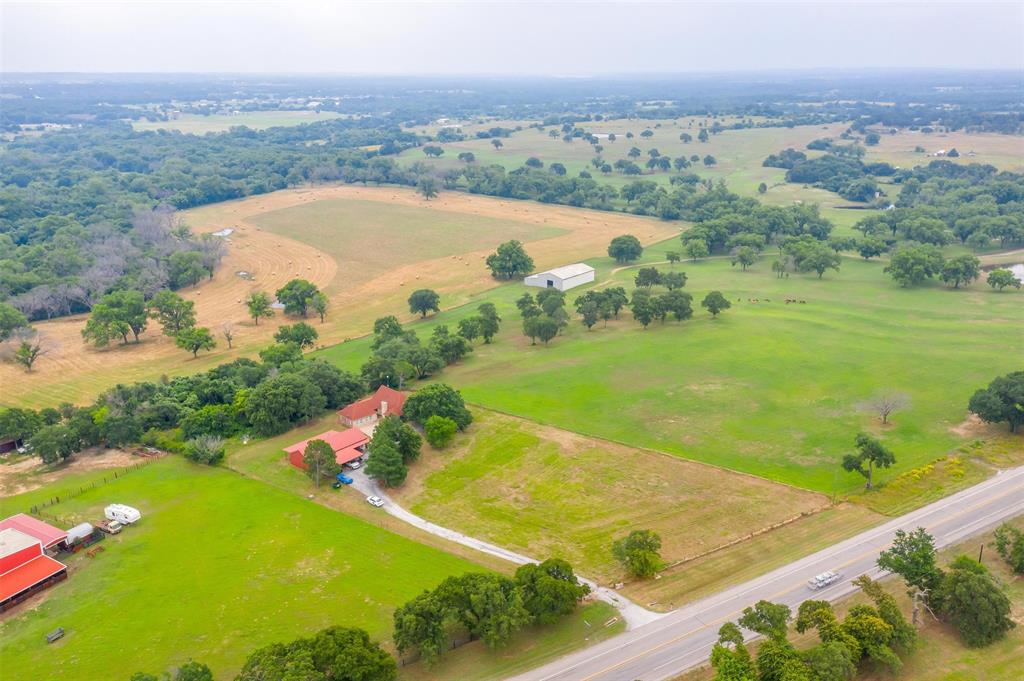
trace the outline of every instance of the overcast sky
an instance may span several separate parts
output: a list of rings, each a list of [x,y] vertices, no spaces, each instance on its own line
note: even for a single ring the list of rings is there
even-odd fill
[[[574,2],[355,3],[296,0],[289,2],[232,1],[16,2],[0,0],[1,54],[3,71],[152,72],[266,72],[362,74],[514,74],[581,75],[620,73],[674,73],[691,71],[887,67],[1024,68],[1024,1],[943,3],[939,2],[745,2],[606,3]]]

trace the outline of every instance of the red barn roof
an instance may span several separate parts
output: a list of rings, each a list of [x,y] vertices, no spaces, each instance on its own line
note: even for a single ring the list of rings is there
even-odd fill
[[[37,539],[47,550],[67,539],[66,532],[28,515],[20,513],[0,521],[0,530],[9,529],[15,529]]]
[[[373,395],[348,405],[338,412],[339,416],[353,422],[377,413],[382,415],[382,403],[386,403],[386,414],[394,414],[401,417],[403,406],[406,396],[402,393],[387,386],[381,385]]]
[[[18,567],[0,576],[0,603],[15,596],[66,569],[65,565],[45,555],[39,555]]]
[[[301,459],[309,442],[313,440],[322,440],[327,442],[335,452],[336,462],[340,465],[361,457],[365,453],[357,449],[369,443],[369,438],[360,430],[356,428],[350,428],[344,431],[329,431],[292,445],[284,449],[293,465],[301,467]]]

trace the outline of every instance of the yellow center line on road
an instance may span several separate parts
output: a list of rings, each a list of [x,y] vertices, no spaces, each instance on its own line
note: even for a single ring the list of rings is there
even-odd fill
[[[711,622],[687,631],[669,640],[634,655],[581,679],[581,681],[591,681],[641,658],[645,657],[707,628],[732,618],[719,618]],[[933,524],[933,528],[944,525],[983,506],[989,505],[1006,496],[1021,491],[1014,488],[994,497],[990,497],[969,507],[962,509],[946,518]],[[862,553],[839,566],[844,567],[857,562],[878,550],[874,547],[870,550]],[[791,587],[782,591],[772,594],[767,598],[772,599],[797,590],[801,587]],[[874,540],[880,537],[873,537],[870,541]],[[700,613],[695,613],[696,618]]]

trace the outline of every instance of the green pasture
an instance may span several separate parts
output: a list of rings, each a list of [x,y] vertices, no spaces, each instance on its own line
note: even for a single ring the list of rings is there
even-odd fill
[[[175,130],[187,133],[201,135],[208,133],[225,132],[236,126],[244,126],[258,130],[274,127],[292,126],[337,118],[341,115],[327,110],[326,112],[282,110],[280,111],[260,111],[242,112],[238,114],[212,114],[207,116],[196,114],[181,114],[176,119],[165,121],[136,120],[132,122],[133,129],[141,131],[152,130]]]
[[[844,257],[841,272],[778,278],[770,271],[771,252],[744,273],[721,257],[675,265],[690,276],[685,290],[694,295],[695,315],[691,321],[655,323],[645,331],[624,310],[620,320],[587,331],[577,320],[548,346],[533,346],[520,334],[520,320],[512,302],[527,289],[516,282],[479,296],[495,302],[505,322],[493,345],[478,344],[474,354],[438,377],[457,386],[472,403],[571,430],[654,449],[827,493],[853,491],[864,483],[858,475],[841,472],[838,463],[860,429],[876,432],[896,452],[897,466],[878,475],[881,480],[932,461],[971,439],[951,430],[965,421],[968,397],[995,376],[1018,368],[1024,345],[1024,307],[1020,292],[994,293],[983,282],[955,291],[935,284],[909,289],[898,288],[883,271],[884,263]],[[885,427],[859,405],[876,393],[889,390],[908,393],[912,404]],[[331,347],[321,355],[345,368],[357,369],[369,355],[367,338]],[[705,293],[721,289],[734,305],[715,320],[698,305]],[[611,275],[611,262],[606,258],[591,261],[599,266],[597,286],[613,283],[632,288],[630,268]],[[434,324],[450,324],[474,312],[475,303],[413,325],[425,339]],[[662,261],[665,250],[679,248],[675,240],[646,249],[644,262]],[[807,301],[787,305],[785,298]]]
[[[93,559],[80,554],[70,559],[70,579],[48,591],[25,609],[0,621],[0,653],[4,678],[13,681],[49,678],[126,679],[137,670],[160,672],[192,658],[209,664],[218,679],[231,677],[252,649],[272,642],[288,640],[334,624],[363,627],[379,640],[390,638],[392,609],[449,575],[480,568],[476,565],[225,469],[201,467],[170,457],[48,509],[64,525],[101,518],[103,506],[115,500],[141,508],[143,521],[102,542],[106,550]],[[46,645],[44,634],[62,626],[68,634],[56,644]],[[5,506],[5,510],[30,501],[13,498]]]
[[[422,517],[533,556],[561,556],[587,576],[606,584],[627,579],[609,551],[613,542],[636,528],[652,529],[662,536],[662,556],[669,562],[699,554],[800,513],[818,511],[829,503],[823,496],[753,478],[728,473],[661,454],[584,437],[475,408],[475,423],[446,450],[427,449],[410,472],[411,483],[397,491],[399,502]]]

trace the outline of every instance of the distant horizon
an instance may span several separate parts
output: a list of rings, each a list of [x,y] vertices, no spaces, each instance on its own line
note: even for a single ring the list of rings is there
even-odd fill
[[[120,2],[55,0],[47,2],[6,2],[0,6],[0,61],[10,73],[143,73],[421,75],[449,75],[599,77],[604,74],[721,73],[768,70],[872,68],[978,70],[1024,70],[1024,4],[1013,1],[946,2],[849,0],[710,2],[326,2],[322,0],[271,1],[245,4],[233,0]]]
[[[743,68],[716,70],[663,71],[626,71],[597,74],[549,74],[534,72],[417,72],[395,73],[390,72],[300,71],[187,71],[183,70],[125,71],[19,71],[5,70],[0,73],[0,78],[19,76],[190,76],[194,77],[255,76],[333,78],[376,78],[397,79],[436,78],[533,80],[614,80],[624,78],[679,78],[697,76],[746,75],[845,75],[911,72],[925,74],[989,73],[1021,76],[1024,88],[1024,68],[1014,67],[920,66],[900,66],[896,66],[787,68]]]

